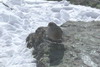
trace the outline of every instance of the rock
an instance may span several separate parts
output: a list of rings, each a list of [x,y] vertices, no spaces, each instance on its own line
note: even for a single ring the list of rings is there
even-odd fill
[[[100,4],[100,0],[67,0],[74,4],[78,5],[82,5],[94,7],[100,9],[100,7],[96,6]]]
[[[35,31],[37,32],[33,33],[29,34],[29,35],[26,39],[28,49],[29,48],[30,48],[34,47],[36,49],[38,45],[42,42],[43,42],[44,39],[46,34],[44,27],[40,27]]]
[[[48,39],[53,41],[56,42],[61,42],[62,40],[63,31],[62,31],[60,27],[55,24],[54,22],[50,22],[48,25],[47,34]]]
[[[51,41],[46,38],[46,28],[41,27],[36,30],[36,32],[29,35],[26,40],[27,42],[27,46],[30,46],[34,48],[33,53],[35,59],[36,57],[37,61],[37,67],[100,67],[100,33],[99,35],[100,31],[100,21],[96,22],[97,21],[87,22],[89,23],[83,22],[74,22],[68,21],[70,22],[67,22],[62,25],[61,26],[62,31],[64,32],[63,35],[63,39],[62,43],[54,42]],[[37,36],[40,35],[42,36]]]

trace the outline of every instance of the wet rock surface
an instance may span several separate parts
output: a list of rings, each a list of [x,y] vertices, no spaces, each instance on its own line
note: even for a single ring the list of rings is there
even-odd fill
[[[33,48],[32,47],[34,48],[32,55],[33,53],[34,58],[38,59],[37,60],[37,67],[100,67],[100,24],[99,20],[98,22],[91,21],[93,22],[67,22],[62,25],[61,24],[61,28],[63,32],[63,39],[62,43],[54,42],[51,41],[46,38],[46,29],[48,28],[44,28],[42,27],[38,28],[35,33],[31,33],[27,38],[26,40],[27,44],[28,49],[29,48]]]

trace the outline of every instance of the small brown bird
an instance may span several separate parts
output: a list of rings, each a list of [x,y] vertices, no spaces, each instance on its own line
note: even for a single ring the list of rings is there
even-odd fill
[[[56,23],[50,22],[48,25],[47,33],[47,37],[52,40],[54,41],[58,41],[62,39],[62,36],[63,32],[60,27],[55,24]]]

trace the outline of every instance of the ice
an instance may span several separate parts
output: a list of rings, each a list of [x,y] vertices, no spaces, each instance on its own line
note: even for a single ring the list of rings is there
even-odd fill
[[[60,10],[64,7],[62,7],[58,5],[54,6],[51,10],[54,12],[60,12]],[[58,6],[59,6],[59,7],[58,8]]]
[[[25,2],[22,0],[8,0],[8,2],[14,5],[21,5]]]
[[[17,65],[11,65],[7,67],[34,67],[32,66],[36,67],[36,64],[32,63],[31,64],[27,64]]]
[[[48,24],[48,23],[53,21],[54,22],[58,25],[60,25],[66,22],[67,21],[71,20],[72,21],[99,21],[100,19],[100,10],[98,9],[77,5],[73,5],[66,1],[60,1],[62,2],[54,1],[48,1],[50,2],[44,1],[39,1],[35,2],[20,0],[5,0],[4,3],[10,6],[14,10],[11,10],[7,7],[2,4],[0,4],[0,67],[36,67],[36,61],[33,57],[32,54],[32,50],[34,49],[27,49],[25,40],[26,38],[29,34],[30,33],[34,32],[38,27],[42,26],[46,27]],[[88,65],[89,66],[94,67],[91,65],[97,65],[93,62],[92,62],[90,57],[85,55],[83,56],[82,56],[84,63]],[[83,59],[86,58],[87,58],[87,60]]]
[[[84,16],[94,18],[98,18],[96,17],[100,16],[100,13],[98,13],[91,11],[93,12],[89,11],[87,12],[81,12],[81,16],[84,17]],[[80,15],[80,14],[79,13],[79,15]]]
[[[64,3],[64,6],[68,6],[69,4],[68,0],[67,2],[66,0]]]
[[[65,22],[69,20],[70,17],[66,10],[62,10],[60,11],[61,19],[64,19],[65,21]]]
[[[59,2],[61,3],[59,4],[64,4],[62,5],[67,6],[71,3],[69,1],[63,0]]]
[[[73,10],[73,7],[72,7],[67,6],[63,7],[63,9],[68,10]]]
[[[55,8],[56,7],[52,8],[52,11],[55,12],[59,12],[62,8],[61,7]]]
[[[9,20],[9,16],[5,14],[0,14],[1,18],[1,23],[2,21],[7,22]]]

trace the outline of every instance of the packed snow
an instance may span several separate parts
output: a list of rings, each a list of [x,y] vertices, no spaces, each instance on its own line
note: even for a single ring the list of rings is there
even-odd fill
[[[46,2],[48,1],[44,1],[38,2],[40,1],[33,2],[26,0],[28,1],[20,0],[11,0],[7,1],[7,0],[3,2],[9,6],[9,8],[5,6],[1,3],[0,4],[0,67],[36,67],[36,65],[35,61],[36,61],[33,57],[31,51],[32,53],[32,49],[28,49],[26,46],[26,44],[25,40],[29,33],[34,32],[38,27],[43,26],[47,26],[48,23],[52,21],[59,25],[60,25],[66,22],[67,21],[87,21],[85,22],[92,21],[100,21],[100,10],[95,8],[88,7],[77,5],[73,5],[66,1],[56,2],[58,1],[52,2],[54,1]]]

